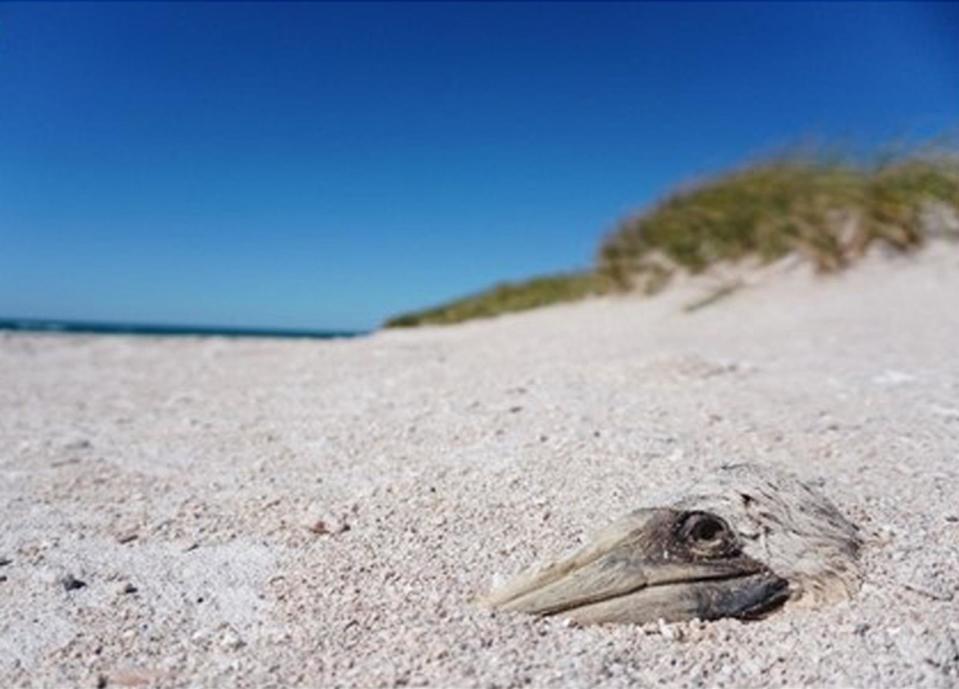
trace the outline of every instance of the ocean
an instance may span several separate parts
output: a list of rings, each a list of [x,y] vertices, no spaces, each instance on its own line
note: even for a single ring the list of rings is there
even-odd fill
[[[116,334],[150,336],[209,336],[232,337],[299,338],[321,339],[347,338],[365,335],[365,331],[327,330],[208,326],[80,321],[13,318],[0,318],[0,331],[97,334]]]

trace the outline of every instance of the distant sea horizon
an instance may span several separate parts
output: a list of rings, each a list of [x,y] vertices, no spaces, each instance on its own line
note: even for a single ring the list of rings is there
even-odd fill
[[[321,339],[350,338],[364,335],[369,331],[329,330],[298,328],[243,327],[231,326],[167,324],[163,323],[138,323],[99,321],[0,317],[0,332],[19,332],[42,333],[125,335],[176,337],[177,336],[198,336]]]

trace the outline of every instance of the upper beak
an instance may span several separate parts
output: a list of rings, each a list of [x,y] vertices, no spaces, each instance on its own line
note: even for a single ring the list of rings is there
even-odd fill
[[[491,607],[540,615],[560,615],[582,624],[646,622],[757,616],[781,604],[789,595],[787,582],[770,572],[764,565],[742,554],[718,559],[678,557],[654,545],[660,541],[650,537],[650,525],[659,521],[656,513],[669,510],[648,510],[634,513],[607,529],[588,547],[535,573],[524,575],[489,595],[484,602]]]

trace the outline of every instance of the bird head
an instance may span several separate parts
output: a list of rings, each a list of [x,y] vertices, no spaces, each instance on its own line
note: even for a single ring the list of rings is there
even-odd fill
[[[790,474],[767,467],[743,464],[728,466],[704,478],[666,506],[637,509],[602,530],[588,546],[541,569],[523,574],[486,597],[483,602],[493,608],[543,615],[559,615],[583,624],[612,623],[639,623],[729,617],[748,618],[761,617],[791,601],[817,604],[850,596],[858,589],[860,541],[857,530],[826,498]]]

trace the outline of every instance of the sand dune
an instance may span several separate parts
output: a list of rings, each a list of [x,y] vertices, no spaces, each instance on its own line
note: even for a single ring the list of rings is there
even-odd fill
[[[381,333],[349,342],[0,335],[0,521],[0,669],[3,686],[610,686],[955,686],[959,680],[959,248],[938,244],[911,258],[874,258],[838,277],[814,278],[804,269],[787,270],[692,314],[681,309],[709,287],[698,279],[651,299],[605,299],[446,328]],[[816,484],[867,533],[864,588],[854,600],[827,609],[785,611],[757,623],[727,621],[659,628],[585,628],[478,609],[468,602],[495,580],[578,544],[605,523],[709,469],[732,460],[783,465]]]

